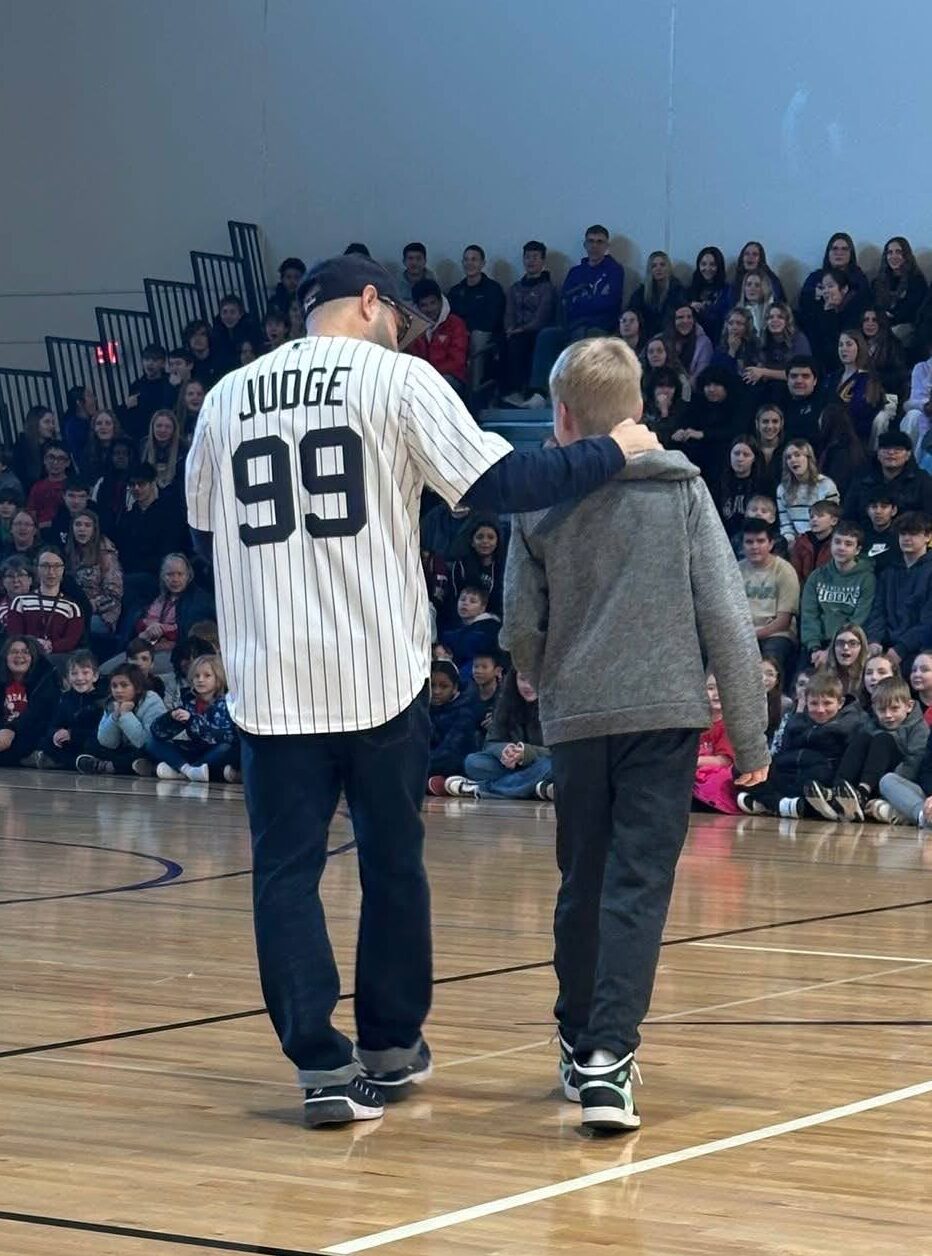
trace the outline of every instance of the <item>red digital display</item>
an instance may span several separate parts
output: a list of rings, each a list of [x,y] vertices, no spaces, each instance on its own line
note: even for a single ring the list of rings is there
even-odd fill
[[[113,341],[106,341],[96,347],[96,358],[98,365],[116,365],[119,360],[119,342]]]

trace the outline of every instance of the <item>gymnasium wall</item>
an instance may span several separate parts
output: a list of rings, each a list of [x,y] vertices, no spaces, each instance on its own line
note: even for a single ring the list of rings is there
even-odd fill
[[[453,278],[462,246],[475,239],[486,247],[494,274],[508,279],[529,235],[548,241],[557,273],[579,254],[582,229],[600,219],[615,235],[614,251],[636,275],[651,248],[662,247],[687,264],[704,243],[718,242],[730,258],[748,236],[761,239],[791,287],[819,258],[831,230],[849,229],[873,268],[877,246],[893,232],[906,234],[921,251],[932,246],[932,168],[924,144],[932,94],[921,51],[932,44],[932,7],[923,0],[850,0],[842,7],[815,0],[591,0],[575,7],[566,0],[68,0],[3,0],[0,63],[4,247],[0,252],[0,365],[41,365],[43,334],[94,335],[94,304],[142,305],[142,275],[189,278],[188,250],[227,248],[226,219],[257,220],[266,232],[270,262],[295,251],[309,260],[363,239],[378,257],[394,260],[405,239],[424,238],[443,278]]]

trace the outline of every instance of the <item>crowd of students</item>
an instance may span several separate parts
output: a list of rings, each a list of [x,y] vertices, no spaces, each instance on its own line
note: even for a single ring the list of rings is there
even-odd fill
[[[409,351],[430,361],[478,412],[479,401],[534,409],[545,406],[549,368],[566,343],[590,335],[618,335],[641,357],[645,419],[667,448],[682,450],[701,470],[733,543],[761,648],[775,767],[767,786],[743,798],[731,786],[730,749],[710,677],[710,721],[696,783],[697,806],[730,811],[916,819],[916,790],[932,793],[932,766],[917,749],[932,714],[932,483],[932,298],[907,240],[891,238],[872,280],[861,271],[850,235],[835,233],[792,308],[760,242],[740,249],[731,274],[717,246],[700,250],[690,282],[680,283],[665,252],[649,255],[646,280],[626,297],[624,269],[609,252],[609,232],[598,223],[584,232],[585,255],[558,288],[551,279],[544,242],[527,241],[522,278],[506,290],[485,272],[486,255],[478,244],[463,250],[463,279],[443,293],[418,241],[403,248],[401,286],[432,323]],[[296,293],[306,265],[288,257],[261,323],[251,319],[237,295],[224,296],[213,324],[195,319],[176,348],[148,345],[124,406],[105,411],[87,386],[70,390],[64,416],[34,406],[13,448],[0,450],[0,627],[0,682],[4,687],[0,762],[92,772],[156,772],[164,779],[238,779],[238,750],[217,649],[210,576],[192,554],[183,501],[184,460],[206,391],[227,372],[305,333]],[[422,505],[422,563],[433,621],[431,794],[552,799],[552,778],[533,689],[498,646],[509,521],[451,511],[426,493]]]
[[[733,786],[733,757],[710,676],[710,727],[702,742],[695,792],[696,806],[737,814],[767,813],[815,818],[932,822],[932,751],[925,748],[932,715],[932,441],[932,300],[907,240],[889,240],[873,282],[859,268],[850,236],[834,235],[792,309],[760,243],[745,245],[729,279],[721,251],[701,250],[690,286],[680,284],[665,253],[650,255],[647,280],[624,300],[624,271],[608,254],[608,231],[597,225],[586,232],[586,256],[557,293],[542,266],[547,250],[534,240],[525,249],[525,277],[507,293],[482,298],[500,321],[482,331],[504,336],[505,404],[543,407],[549,366],[566,342],[590,335],[619,335],[641,356],[645,419],[667,448],[682,450],[701,470],[733,543],[761,650],[774,764],[768,784],[740,795]],[[429,792],[476,797],[553,797],[553,786],[532,688],[494,648],[508,535],[506,522],[460,520],[436,505],[423,520],[424,568],[437,625],[432,674],[434,749]],[[493,284],[483,272],[484,253],[473,245],[464,254],[465,280],[428,311],[468,354],[471,313],[456,311],[464,287]],[[541,322],[525,327],[520,381],[509,345],[516,332],[512,318],[529,290]],[[404,258],[414,300],[421,304],[427,251],[415,244]],[[468,379],[468,359],[462,359],[454,378]],[[427,342],[424,353],[441,370]]]

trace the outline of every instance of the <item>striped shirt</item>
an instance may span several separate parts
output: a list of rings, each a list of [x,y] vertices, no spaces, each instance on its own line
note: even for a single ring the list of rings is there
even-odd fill
[[[511,448],[503,438],[479,429],[455,393],[427,363],[365,341],[321,335],[290,343],[225,377],[207,394],[186,465],[187,517],[192,528],[211,532],[221,646],[229,682],[228,710],[239,727],[260,735],[298,735],[372,728],[391,720],[413,701],[429,676],[430,628],[427,596],[419,556],[419,509],[422,489],[428,485],[452,506]]]

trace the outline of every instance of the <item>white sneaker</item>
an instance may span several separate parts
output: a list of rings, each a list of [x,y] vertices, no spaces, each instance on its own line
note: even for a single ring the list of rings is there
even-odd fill
[[[242,782],[242,773],[229,764],[223,768],[223,778],[228,783],[238,784]]]
[[[189,781],[207,783],[209,780],[209,767],[205,764],[197,765],[187,764],[181,768],[182,773]]]
[[[517,407],[523,407],[524,403],[524,398],[522,393],[518,392],[513,392],[506,395],[501,400],[506,404]]]
[[[532,409],[545,408],[548,404],[547,400],[541,393],[534,393],[527,401],[523,402],[522,407]]]
[[[156,775],[158,779],[165,780],[179,780],[184,779],[183,775],[165,762],[160,762],[156,768]]]
[[[881,799],[872,799],[865,805],[864,810],[866,816],[875,822],[892,825],[901,825],[905,823],[904,819],[889,802]]]
[[[445,791],[447,795],[457,797],[478,797],[478,785],[463,775],[457,775],[446,778]]]

